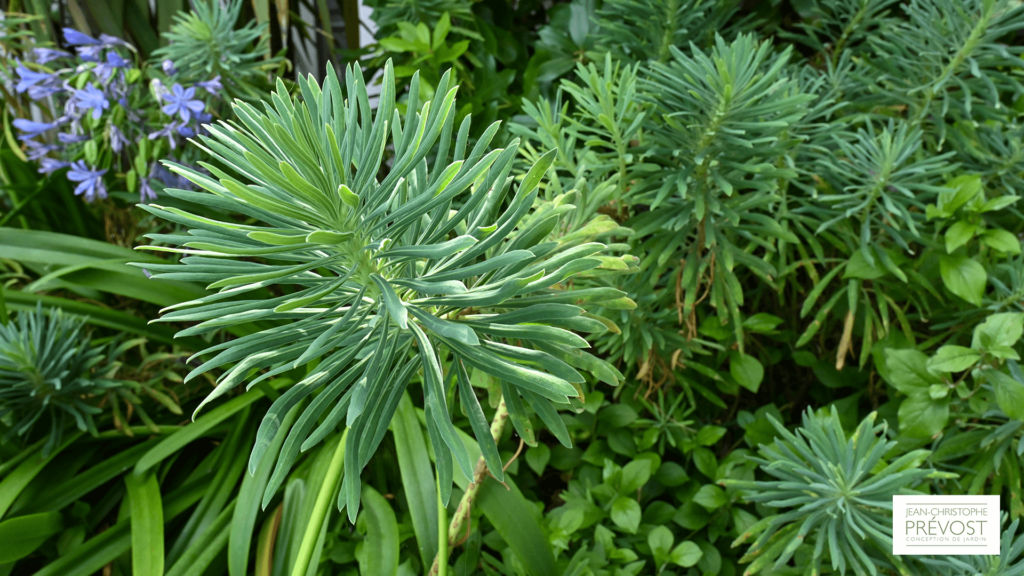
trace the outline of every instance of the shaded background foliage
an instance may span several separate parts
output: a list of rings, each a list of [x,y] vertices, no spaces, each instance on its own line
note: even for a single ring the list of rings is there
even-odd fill
[[[1018,574],[1024,542],[1017,535],[1024,453],[1024,377],[1018,364],[1023,329],[1021,7],[999,0],[330,1],[5,3],[5,137],[0,145],[0,574],[427,574],[448,552],[455,574]],[[445,115],[454,154],[501,148],[501,160],[477,182],[478,191],[537,189],[509,242],[541,252],[595,244],[591,269],[556,279],[584,313],[505,343],[551,353],[530,337],[573,329],[599,358],[580,367],[579,395],[558,413],[545,402],[523,402],[506,380],[452,358],[468,356],[457,342],[437,347],[435,368],[421,348],[454,336],[415,338],[401,325],[407,306],[421,306],[411,324],[490,334],[458,314],[427,321],[429,306],[396,289],[397,304],[382,296],[395,283],[419,280],[417,268],[374,282],[380,336],[364,357],[400,360],[376,452],[354,449],[324,388],[298,399],[302,386],[332,372],[329,363],[294,363],[299,344],[278,351],[263,337],[279,333],[301,314],[288,304],[318,300],[320,279],[272,270],[286,281],[257,286],[205,324],[184,303],[218,301],[237,276],[304,259],[309,245],[338,246],[359,228],[336,229],[317,208],[287,220],[244,207],[207,175],[222,179],[244,159],[192,146],[181,171],[199,186],[165,176],[152,207],[137,206],[126,171],[111,164],[110,197],[92,204],[60,170],[44,177],[27,161],[15,118],[44,120],[42,106],[14,86],[34,44],[69,49],[62,27],[127,39],[145,78],[187,86],[221,74],[229,97],[270,102],[280,115],[261,119],[302,181],[315,181],[297,159],[320,158],[318,146],[296,147],[289,98],[324,99],[325,79],[355,102],[359,83],[323,73],[357,59],[369,90],[360,123],[331,118],[344,133],[362,134],[345,154],[365,154],[374,128],[369,108],[393,109],[406,131],[459,84]],[[1001,494],[1006,515],[1003,555],[985,558],[904,558],[891,556],[885,502],[895,493]],[[384,205],[365,186],[402,177],[400,207],[415,204],[450,150],[431,147],[406,167],[401,127],[380,159],[341,196],[355,212]],[[488,234],[484,225],[423,242],[415,232],[400,241],[425,267],[451,257]],[[49,327],[75,336],[68,370],[57,378],[24,352]],[[182,266],[130,249],[148,243],[171,250],[201,236],[207,253]],[[267,198],[304,198],[286,185],[289,168],[263,174]],[[402,225],[430,231],[464,206],[461,199]],[[210,96],[209,110],[228,120],[263,108],[232,109]],[[73,393],[87,419],[45,386],[90,389]],[[494,214],[524,206],[495,192]],[[444,447],[462,446],[465,475]],[[67,160],[89,159],[87,151],[66,147]],[[215,388],[221,397],[187,420]],[[451,419],[450,438],[439,439],[436,425]],[[158,114],[164,99],[155,90],[149,105]]]

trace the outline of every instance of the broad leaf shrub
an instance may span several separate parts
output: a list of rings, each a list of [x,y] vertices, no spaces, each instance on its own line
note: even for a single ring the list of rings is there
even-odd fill
[[[769,387],[777,394],[804,369],[811,374],[813,395],[843,407],[828,426],[854,426],[857,403],[877,407],[894,441],[886,450],[886,463],[934,441],[934,451],[911,462],[939,469],[928,490],[977,494],[1004,486],[990,475],[998,469],[1018,486],[1020,395],[1024,388],[1014,348],[1020,336],[1019,212],[1013,179],[1021,170],[1007,143],[1016,133],[1020,87],[1003,82],[1003,65],[1019,52],[1009,36],[1021,27],[1019,7],[998,1],[961,4],[938,2],[865,2],[847,7],[818,2],[807,6],[807,21],[779,35],[821,51],[806,60],[795,56],[793,48],[724,28],[720,37],[670,47],[661,56],[650,55],[646,34],[618,35],[622,42],[612,53],[577,66],[574,77],[563,79],[553,97],[526,103],[511,131],[525,140],[523,170],[545,149],[558,148],[548,193],[552,198],[571,190],[596,199],[575,216],[602,213],[622,226],[612,234],[640,263],[640,273],[611,280],[639,304],[627,317],[608,310],[622,331],[599,335],[597,345],[628,377],[635,375],[650,390],[679,383],[688,392],[728,411],[727,397]],[[866,557],[849,543],[868,537],[867,527],[846,525],[852,536],[805,550],[778,545],[767,568],[763,540],[747,553],[751,573],[824,564],[834,570],[872,573],[898,565],[886,558],[884,532]],[[773,403],[739,417],[747,445],[769,444],[776,431],[756,423],[777,408]],[[610,24],[594,17],[588,38],[630,26],[629,16]],[[622,52],[647,55],[632,62],[613,59]],[[737,518],[734,530],[743,535],[749,527]],[[884,522],[886,511],[877,508],[873,523]],[[1020,514],[1019,499],[1012,495],[1008,504]],[[602,11],[618,10],[619,2],[609,2]],[[721,469],[705,475],[720,480]],[[984,450],[968,452],[973,441]]]

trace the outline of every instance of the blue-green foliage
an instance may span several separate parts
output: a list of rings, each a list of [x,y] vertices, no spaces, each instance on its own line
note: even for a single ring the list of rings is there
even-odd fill
[[[96,405],[98,398],[111,389],[123,385],[110,370],[109,357],[115,351],[111,346],[96,346],[89,340],[83,321],[64,314],[58,310],[45,312],[40,308],[33,312],[22,312],[5,325],[0,325],[0,419],[10,428],[3,441],[9,441],[16,436],[46,436],[42,454],[47,455],[59,443],[66,428],[71,424],[83,431],[96,432],[94,416],[102,412]]]

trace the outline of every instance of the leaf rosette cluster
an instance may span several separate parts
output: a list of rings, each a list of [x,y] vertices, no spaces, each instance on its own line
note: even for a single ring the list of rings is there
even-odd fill
[[[216,161],[203,166],[210,176],[177,164],[169,166],[202,190],[170,192],[175,197],[245,217],[247,224],[201,217],[173,207],[145,206],[147,210],[190,229],[187,233],[150,235],[159,244],[147,248],[182,253],[181,264],[147,265],[157,278],[205,282],[216,293],[166,309],[161,321],[199,322],[178,335],[202,335],[227,327],[256,322],[269,327],[201,351],[209,359],[186,378],[225,368],[204,405],[248,380],[248,387],[307,364],[309,373],[276,400],[262,422],[248,467],[255,470],[288,410],[318,392],[292,426],[265,495],[265,504],[280,485],[299,452],[315,445],[343,423],[347,427],[344,484],[338,499],[353,520],[359,505],[360,472],[379,445],[408,383],[420,372],[428,431],[437,462],[444,501],[450,496],[454,462],[470,478],[474,465],[448,414],[451,398],[457,394],[493,476],[503,478],[500,456],[468,374],[476,369],[498,381],[513,424],[527,438],[528,404],[563,444],[571,440],[554,406],[582,406],[586,376],[615,386],[623,376],[587,350],[587,340],[576,333],[605,332],[610,322],[586,313],[587,305],[624,308],[635,306],[622,292],[611,288],[567,290],[574,275],[630,270],[635,258],[606,256],[591,227],[549,242],[549,234],[573,204],[533,206],[554,153],[546,154],[515,186],[510,173],[519,143],[489,151],[499,125],[493,123],[471,149],[468,145],[470,118],[455,127],[455,90],[449,74],[442,77],[435,101],[418,102],[418,76],[413,78],[403,117],[396,105],[393,68],[388,64],[375,112],[358,69],[347,69],[344,89],[332,67],[321,88],[312,78],[300,81],[302,100],[289,97],[283,83],[262,110],[238,100],[234,108],[238,122],[216,124],[196,140]]]
[[[72,421],[81,430],[95,434],[97,430],[93,416],[103,412],[89,399],[123,383],[113,378],[118,365],[105,362],[111,351],[105,346],[93,345],[84,330],[85,321],[64,314],[59,310],[45,313],[41,307],[34,311],[20,313],[15,320],[0,326],[0,419],[8,429],[3,440],[8,441],[18,436],[29,436],[38,424],[50,427],[42,453],[49,454],[60,442],[64,431]]]
[[[768,417],[779,435],[772,446],[761,445],[762,458],[751,458],[775,481],[724,481],[729,485],[746,490],[745,499],[773,508],[789,509],[765,517],[748,528],[732,545],[737,546],[755,534],[760,533],[740,562],[752,562],[744,574],[754,574],[770,565],[776,570],[781,569],[806,542],[814,542],[809,558],[798,559],[797,564],[820,574],[822,561],[830,557],[832,570],[845,574],[848,569],[857,574],[877,574],[881,557],[903,568],[900,558],[892,555],[891,511],[893,494],[911,494],[911,487],[926,477],[943,474],[919,467],[932,452],[925,450],[913,450],[888,463],[884,458],[896,445],[897,441],[887,441],[885,422],[875,425],[876,412],[865,418],[848,437],[833,406],[830,416],[817,414],[808,408],[798,432],[792,433],[772,417]]]

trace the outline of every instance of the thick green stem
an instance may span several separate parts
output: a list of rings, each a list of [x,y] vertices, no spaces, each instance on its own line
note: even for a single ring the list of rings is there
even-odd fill
[[[438,553],[435,559],[434,566],[432,572],[438,574],[438,576],[446,576],[448,565],[448,536],[447,509],[442,503],[440,479],[439,473],[436,480],[437,490],[438,528]]]
[[[347,428],[340,438],[319,491],[309,523],[306,527],[296,562],[291,573],[292,576],[305,576],[323,524],[329,511],[328,509],[331,503],[342,474],[346,441],[348,432]]]
[[[472,482],[463,495],[449,526],[446,517],[442,519],[442,514],[446,514],[447,510],[439,504],[439,555],[435,560],[429,574],[443,576],[447,567],[447,554],[460,536],[463,526],[469,518],[475,498],[487,474],[487,466],[482,454],[475,467]],[[499,404],[491,423],[491,436],[497,442],[500,438],[509,413],[503,397]],[[444,563],[438,561],[442,558],[441,551],[445,552],[443,556]]]

